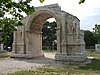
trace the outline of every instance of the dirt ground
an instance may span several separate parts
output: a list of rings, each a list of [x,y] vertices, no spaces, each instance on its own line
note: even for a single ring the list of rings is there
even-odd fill
[[[44,53],[45,57],[41,57],[30,59],[24,59],[12,58],[0,59],[0,74],[4,73],[2,74],[6,73],[13,72],[21,70],[25,70],[34,69],[39,67],[48,66],[55,68],[64,67],[64,65],[56,63],[55,60],[55,53],[47,52]]]

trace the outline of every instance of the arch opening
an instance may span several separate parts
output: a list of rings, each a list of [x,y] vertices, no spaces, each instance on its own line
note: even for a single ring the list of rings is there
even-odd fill
[[[57,50],[57,35],[56,31],[57,25],[56,20],[53,18],[49,18],[51,19],[46,20],[43,26],[42,31],[42,50],[45,52],[56,52]]]
[[[31,50],[31,51],[35,51],[32,53],[39,53],[37,54],[36,55],[36,56],[41,54],[41,52],[43,56],[44,55],[43,51],[45,45],[47,47],[45,48],[53,49],[53,47],[56,51],[57,49],[57,33],[56,29],[57,27],[57,23],[55,22],[56,21],[57,21],[55,17],[51,14],[46,13],[42,13],[40,14],[39,14],[33,18],[32,22],[30,26],[30,29],[32,32],[30,36],[31,37],[32,37],[30,40],[31,46],[30,44]],[[45,30],[43,30],[45,27],[46,22],[47,24],[48,19],[49,19],[52,18],[56,20],[54,21],[53,23],[48,22],[49,24],[53,24],[54,23],[55,25],[53,30],[55,31],[49,32],[47,31],[50,31],[48,27],[46,32],[43,31]],[[47,39],[46,36],[44,36],[48,42],[48,44],[45,44],[45,42],[46,42],[43,38],[44,33],[46,33],[47,33],[48,37]],[[53,28],[53,25],[52,26]],[[50,34],[51,33],[53,34]],[[48,39],[50,40],[47,40]]]

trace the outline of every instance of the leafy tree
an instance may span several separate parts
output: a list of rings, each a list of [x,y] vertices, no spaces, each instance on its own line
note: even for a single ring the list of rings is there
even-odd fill
[[[15,31],[17,26],[22,25],[22,23],[20,21],[22,20],[23,16],[21,13],[25,12],[27,16],[30,12],[34,11],[34,7],[31,7],[28,3],[32,0],[18,0],[18,2],[14,2],[13,0],[0,0],[0,27],[4,26],[3,27],[3,33],[1,39],[0,37],[0,42],[4,43],[6,46],[9,42],[10,41],[11,42],[10,38],[11,40],[13,32],[14,31]],[[10,18],[6,17],[9,15],[11,16],[12,14],[12,17]]]
[[[0,42],[3,42],[5,46],[5,47],[10,46],[12,45],[13,39],[13,31],[15,31],[17,26],[18,26],[18,22],[15,20],[9,18],[5,18],[2,20],[0,21],[3,22],[3,34],[1,40],[0,38]]]
[[[80,4],[85,2],[85,0],[80,0],[79,3]]]
[[[97,43],[100,44],[100,25],[99,24],[95,24],[95,28],[93,28],[94,32],[94,36],[97,40]]]
[[[0,0],[0,27],[3,27],[3,33],[1,38],[0,36],[0,42],[4,43],[6,46],[9,42],[10,41],[11,43],[11,40],[8,40],[12,38],[13,31],[15,31],[17,26],[21,25],[23,24],[19,21],[21,21],[23,17],[22,13],[26,13],[24,14],[28,15],[34,12],[35,11],[33,6],[29,6],[31,5],[29,3],[33,0],[18,0],[17,2],[14,0]],[[45,2],[43,1],[45,0],[40,0],[41,3]],[[10,18],[6,17],[9,15],[10,15]]]
[[[94,35],[93,37],[93,33],[91,31],[87,30],[86,30],[84,32],[84,38],[86,46],[86,47],[95,46],[96,41]]]
[[[57,25],[55,21],[50,23],[51,22],[46,21],[44,24],[42,31],[43,32],[42,36],[43,40],[42,39],[43,45],[44,46],[56,46],[56,42],[57,38],[56,33],[56,29]]]
[[[26,13],[24,14],[28,15],[34,12],[35,11],[33,6],[30,6],[30,2],[33,0],[17,0],[17,2],[14,0],[0,0],[0,27],[3,26],[4,28],[4,34],[1,36],[4,38],[0,38],[0,40],[1,42],[6,43],[8,39],[8,36],[9,38],[15,29],[16,31],[16,26],[22,25],[20,21],[21,21],[23,17],[22,13]],[[8,18],[7,15],[12,15],[12,18]],[[46,0],[38,0],[42,3]],[[80,3],[82,3],[86,0],[80,0]],[[11,21],[12,20],[14,21]]]

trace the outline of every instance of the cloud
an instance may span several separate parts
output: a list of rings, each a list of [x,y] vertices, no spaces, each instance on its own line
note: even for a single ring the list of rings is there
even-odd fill
[[[94,13],[87,16],[86,16],[80,20],[81,22],[80,21],[81,29],[92,30],[93,27],[94,29],[95,24],[100,23],[100,13],[96,11],[100,11],[100,9],[97,9]],[[95,14],[95,12],[96,12],[96,13]]]
[[[96,24],[100,23],[100,12],[99,14],[100,10],[100,6],[99,8],[100,3],[100,1],[98,4],[97,2],[97,6],[96,4],[93,8],[90,8],[87,12],[86,10],[86,14],[85,12],[83,17],[81,17],[80,22],[81,20],[80,25],[81,23],[81,29],[92,30],[93,27],[94,29],[95,24]]]
[[[62,10],[63,10],[69,13],[75,15],[73,16],[77,16],[80,20],[81,25],[81,29],[87,29],[92,30],[92,28],[93,28],[95,24],[100,22],[100,16],[99,18],[100,14],[99,11],[100,13],[100,6],[99,8],[100,4],[100,0],[86,0],[85,3],[84,3],[80,5],[78,4],[79,0],[45,0],[45,2],[43,4],[38,1],[40,0],[33,0],[31,3],[31,5],[36,6],[36,7],[39,6],[47,5],[57,3],[61,6]]]

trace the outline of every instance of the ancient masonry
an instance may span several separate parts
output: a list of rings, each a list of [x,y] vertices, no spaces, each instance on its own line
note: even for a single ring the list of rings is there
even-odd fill
[[[51,4],[46,6],[36,7],[35,10],[34,14],[32,14],[24,18],[22,22],[25,25],[18,27],[17,31],[14,32],[14,37],[13,46],[12,57],[18,57],[31,58],[35,57],[44,56],[42,49],[42,28],[45,21],[50,18],[55,18],[57,23],[57,52],[55,56],[55,60],[61,61],[74,62],[82,62],[86,60],[85,44],[84,41],[84,34],[80,29],[80,21],[77,17],[70,14],[66,12],[61,10],[61,7],[57,4]]]

